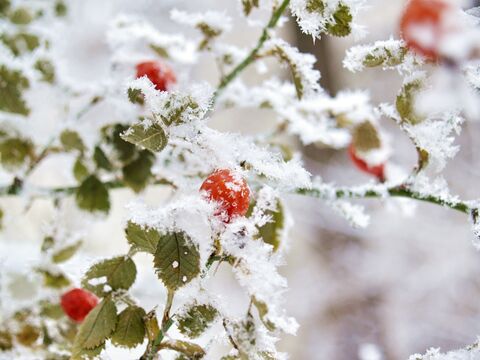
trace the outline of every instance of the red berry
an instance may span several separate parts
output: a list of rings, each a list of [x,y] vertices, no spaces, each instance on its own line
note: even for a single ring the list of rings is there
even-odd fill
[[[348,151],[350,157],[352,161],[356,166],[360,170],[366,173],[373,175],[378,178],[378,180],[383,182],[385,180],[385,176],[384,172],[385,164],[381,164],[372,166],[362,159],[358,157],[354,148],[353,144],[350,144]]]
[[[200,190],[205,192],[206,197],[210,200],[218,202],[220,211],[214,215],[221,215],[225,223],[229,223],[232,218],[239,216],[243,216],[248,212],[250,192],[247,182],[239,174],[227,169],[219,169],[211,173],[201,185]]]
[[[424,56],[430,60],[437,60],[438,57],[437,48],[443,34],[445,25],[442,21],[447,13],[452,8],[445,0],[411,0],[408,4],[401,19],[400,26],[400,32],[402,37],[407,44],[408,48]],[[419,34],[419,31],[427,31],[429,34]]]
[[[145,76],[154,84],[156,89],[160,91],[167,91],[172,85],[176,83],[176,79],[175,75],[173,71],[169,66],[164,63],[155,61],[146,61],[140,63],[136,65],[136,70],[137,72],[136,77],[139,78]]]
[[[79,288],[74,288],[61,296],[61,306],[66,315],[74,321],[79,323],[83,321],[88,314],[98,303],[98,298],[93,294],[83,289]]]

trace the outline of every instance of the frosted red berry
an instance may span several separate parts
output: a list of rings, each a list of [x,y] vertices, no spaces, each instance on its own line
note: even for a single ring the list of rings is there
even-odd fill
[[[444,25],[442,21],[447,13],[452,8],[445,0],[411,0],[407,5],[400,21],[400,32],[409,49],[410,49],[430,60],[437,60],[438,56],[437,48],[441,38],[445,30]],[[418,33],[428,28],[429,35],[422,34],[424,37],[433,37],[421,42],[422,35]]]
[[[140,63],[136,65],[136,77],[139,78],[145,76],[154,84],[156,89],[160,91],[167,91],[170,87],[176,83],[176,77],[172,69],[166,64],[162,62],[156,61],[146,61]]]
[[[353,143],[348,147],[348,151],[350,158],[357,168],[363,172],[367,173],[376,177],[380,181],[385,181],[385,165],[384,163],[372,166],[362,159],[357,156]]]
[[[74,321],[79,323],[83,321],[88,314],[98,303],[98,298],[93,294],[83,289],[79,288],[75,288],[61,295],[61,306],[63,310],[68,317]]]
[[[227,223],[234,217],[243,216],[247,213],[249,207],[250,191],[247,183],[241,175],[229,169],[218,169],[209,175],[201,185],[200,190],[203,191],[207,199],[218,202],[219,204],[219,211],[216,215],[222,216],[223,221]]]

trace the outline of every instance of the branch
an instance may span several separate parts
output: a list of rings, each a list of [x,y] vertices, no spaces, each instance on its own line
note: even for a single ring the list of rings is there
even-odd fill
[[[431,194],[428,195],[417,192],[410,189],[405,185],[401,185],[397,186],[378,190],[373,189],[363,190],[365,189],[340,188],[336,189],[333,194],[336,199],[351,199],[374,198],[385,198],[386,196],[407,198],[427,202],[458,211],[469,215],[478,209],[470,206],[468,202],[464,201],[458,201],[445,199]],[[330,193],[321,191],[320,189],[310,189],[302,188],[296,190],[296,194],[311,196],[318,198],[329,198]]]
[[[289,4],[290,0],[283,0],[279,7],[274,10],[268,23],[263,29],[262,33],[255,47],[247,56],[244,60],[235,67],[232,71],[222,78],[221,82],[218,86],[213,98],[213,102],[214,104],[219,95],[228,85],[232,81],[248,66],[255,61],[258,53],[261,49],[266,41],[269,37],[269,31],[274,28],[277,24],[280,18]]]

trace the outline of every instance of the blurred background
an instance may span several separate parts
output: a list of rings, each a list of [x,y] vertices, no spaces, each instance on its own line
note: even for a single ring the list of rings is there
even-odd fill
[[[280,349],[289,353],[291,359],[380,360],[406,359],[415,352],[423,353],[428,347],[441,347],[444,351],[475,342],[480,331],[480,254],[472,244],[473,236],[466,216],[433,205],[395,200],[362,200],[371,215],[371,225],[366,229],[353,229],[318,200],[294,196],[285,199],[295,222],[290,234],[290,249],[282,272],[289,282],[286,305],[288,313],[296,318],[300,325],[297,337],[288,336],[281,340]],[[108,22],[119,13],[137,14],[148,19],[160,30],[168,33],[183,32],[194,37],[194,30],[183,28],[169,20],[169,10],[175,8],[191,11],[224,10],[234,19],[233,30],[222,39],[239,46],[250,46],[258,38],[259,28],[247,26],[240,14],[239,1],[213,0],[112,1],[78,0],[70,10],[70,24],[64,30],[64,55],[70,75],[84,82],[107,74],[109,50],[104,38]],[[47,201],[35,201],[24,215],[26,204],[14,199],[2,200],[2,207],[8,209],[5,230],[0,233],[0,279],[2,292],[10,291],[16,304],[29,302],[37,284],[25,287],[29,265],[38,259],[41,240],[38,235],[50,220],[66,221],[73,227],[86,217],[72,206],[66,206],[62,214],[55,213]],[[393,102],[402,80],[397,73],[371,69],[353,75],[341,67],[345,50],[355,43],[352,37],[342,39],[325,37],[314,43],[310,37],[301,34],[293,21],[288,21],[281,30],[284,37],[302,50],[315,53],[322,76],[322,86],[333,95],[342,89],[369,89],[373,103]],[[69,263],[67,270],[78,279],[94,258],[126,252],[126,243],[123,233],[123,224],[127,215],[124,205],[135,197],[127,190],[115,191],[111,214],[105,219],[88,219],[93,231],[81,224],[85,246],[80,260]],[[444,172],[453,194],[468,199],[479,197],[479,148],[475,141],[480,135],[479,122],[468,122],[457,140],[462,149]],[[370,180],[352,166],[345,151],[335,151],[314,146],[303,147],[298,143],[296,147],[302,152],[307,170],[339,185],[359,184]],[[397,36],[397,25],[404,0],[369,0],[359,22],[367,27],[369,33],[361,44]],[[252,134],[272,127],[274,115],[267,110],[225,110],[215,114],[210,124],[218,129]],[[46,160],[34,173],[34,182],[50,185],[69,181],[72,158],[63,157]],[[386,118],[380,124],[390,134],[394,151],[392,161],[408,169],[414,166],[417,154],[408,139]],[[150,260],[138,259],[144,268],[141,279],[134,290],[137,296],[152,304],[162,302],[163,290],[145,286],[156,277],[150,272]],[[193,81],[206,80],[215,85],[219,80],[212,57],[206,56],[186,76]],[[167,189],[155,188],[140,196],[149,204],[160,206],[169,193]],[[232,277],[220,271],[217,286],[233,296],[239,292]],[[107,106],[100,106],[84,117],[85,125],[101,116],[114,116]],[[259,81],[255,68],[251,66],[245,74],[248,83]],[[86,19],[91,26],[79,30],[73,25]],[[64,173],[58,174],[58,163],[64,164]],[[2,295],[5,310],[10,306]],[[274,68],[281,74],[284,69]]]

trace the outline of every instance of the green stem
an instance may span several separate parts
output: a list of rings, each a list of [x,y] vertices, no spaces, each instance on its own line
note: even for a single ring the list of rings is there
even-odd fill
[[[370,190],[364,191],[341,188],[336,190],[334,194],[336,199],[351,199],[374,198],[384,198],[386,193],[391,197],[399,197],[408,198],[431,203],[445,207],[467,214],[471,214],[475,209],[470,206],[466,201],[452,201],[443,199],[433,195],[425,195],[410,189],[404,185],[400,185],[382,190]],[[319,198],[323,198],[325,197],[319,189],[297,189],[296,192],[298,194],[311,196]]]
[[[220,94],[228,85],[231,82],[248,66],[255,61],[259,52],[263,46],[265,42],[269,39],[269,31],[274,28],[277,24],[280,18],[286,9],[290,1],[291,0],[283,0],[279,7],[274,10],[269,21],[265,27],[263,28],[262,33],[256,45],[242,62],[239,63],[232,71],[222,78],[221,82],[218,86],[213,98],[213,103],[215,103],[217,99]]]

